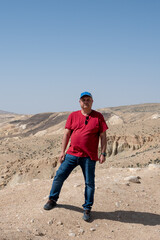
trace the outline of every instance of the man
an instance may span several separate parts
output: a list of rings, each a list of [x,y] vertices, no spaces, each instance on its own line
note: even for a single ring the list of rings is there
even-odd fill
[[[65,131],[62,142],[62,149],[59,160],[61,164],[54,178],[48,201],[44,206],[44,210],[50,210],[55,207],[60,194],[61,188],[64,182],[76,166],[80,165],[84,176],[85,182],[85,202],[83,206],[84,211],[83,218],[86,222],[90,220],[90,212],[94,201],[95,181],[95,169],[96,161],[100,160],[99,161],[101,165],[105,161],[106,153],[106,131],[108,128],[102,114],[92,109],[93,99],[91,93],[87,92],[81,93],[79,102],[82,110],[76,111],[71,113],[68,118],[65,127]],[[98,159],[98,147],[99,139],[100,137],[101,149],[101,153]],[[70,137],[71,141],[69,148],[66,153],[65,153]]]

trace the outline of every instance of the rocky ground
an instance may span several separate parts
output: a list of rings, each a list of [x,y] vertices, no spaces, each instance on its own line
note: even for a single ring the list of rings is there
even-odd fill
[[[64,184],[57,207],[49,211],[43,210],[43,205],[46,203],[52,182],[52,180],[35,180],[31,182],[27,182],[7,187],[1,190],[0,199],[0,207],[1,211],[0,218],[0,240],[15,240],[22,239],[35,240],[37,239],[52,240],[87,239],[110,239],[117,240],[121,239],[126,240],[130,239],[153,240],[158,240],[160,235],[160,202],[159,198],[160,194],[160,169],[158,165],[149,165],[149,167],[143,168],[108,168],[107,163],[103,165],[97,164],[96,175],[96,182],[95,203],[92,210],[92,215],[91,222],[87,223],[82,220],[82,206],[84,199],[84,183],[82,174],[79,168],[73,172]],[[134,180],[133,176],[141,183],[129,182]]]
[[[44,211],[42,206],[46,203],[52,182],[53,177],[58,167],[58,158],[60,151],[65,122],[69,113],[44,113],[31,116],[25,115],[19,115],[0,111],[0,228],[0,240],[11,240],[26,239],[30,240],[43,239],[59,240],[76,239],[103,239],[126,240],[130,239],[151,240],[158,240],[160,235],[160,187],[159,189],[160,180],[160,104],[146,104],[138,105],[100,109],[104,116],[109,128],[107,132],[107,160],[105,164],[101,165],[97,162],[96,173],[96,184],[95,203],[93,207],[91,223],[87,223],[82,220],[82,206],[84,199],[84,180],[80,169],[78,168],[74,171],[64,184],[57,207],[49,212]]]

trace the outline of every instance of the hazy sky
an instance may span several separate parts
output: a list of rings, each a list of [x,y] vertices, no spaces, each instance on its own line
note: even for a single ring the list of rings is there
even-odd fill
[[[79,109],[79,99],[80,93],[87,90],[93,94],[94,100],[93,109],[105,107],[135,104],[143,103],[160,102],[160,0],[0,0],[0,110],[9,111],[19,113],[33,113],[61,111],[70,111]]]

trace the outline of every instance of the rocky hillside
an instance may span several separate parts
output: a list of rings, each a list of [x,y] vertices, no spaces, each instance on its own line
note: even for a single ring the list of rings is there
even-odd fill
[[[17,115],[9,113],[5,113],[4,111],[0,111],[0,124],[5,123],[5,126],[0,128],[0,138],[10,137],[25,137],[33,135],[47,135],[51,133],[54,134],[56,130],[60,130],[60,126],[63,128],[66,120],[70,112],[52,113],[42,113],[34,115]],[[108,108],[98,109],[103,115],[106,121],[110,128],[118,133],[123,134],[127,132],[138,134],[140,132],[145,134],[147,132],[146,125],[150,123],[151,126],[156,125],[155,122],[160,119],[160,104],[142,104],[136,105],[116,107]],[[142,129],[136,128],[135,129],[135,125],[142,125]],[[113,136],[113,131],[109,131]]]
[[[0,169],[1,176],[0,183],[1,188],[12,182],[21,182],[33,179],[34,178],[49,178],[53,177],[57,163],[60,150],[62,137],[66,120],[70,112],[52,113],[42,113],[34,115],[24,115],[8,114],[3,112],[0,115]],[[137,105],[116,107],[99,109],[102,113],[109,127],[107,134],[107,148],[108,166],[125,167],[130,167],[145,166],[151,163],[160,163],[160,104],[143,104],[141,105]]]

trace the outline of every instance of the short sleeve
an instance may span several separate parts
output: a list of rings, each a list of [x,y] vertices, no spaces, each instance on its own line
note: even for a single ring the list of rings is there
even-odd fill
[[[105,132],[108,128],[108,127],[104,118],[102,114],[101,113],[99,118],[100,128],[100,133]]]
[[[71,113],[68,117],[67,121],[66,122],[65,129],[68,129],[72,130],[72,115]]]

